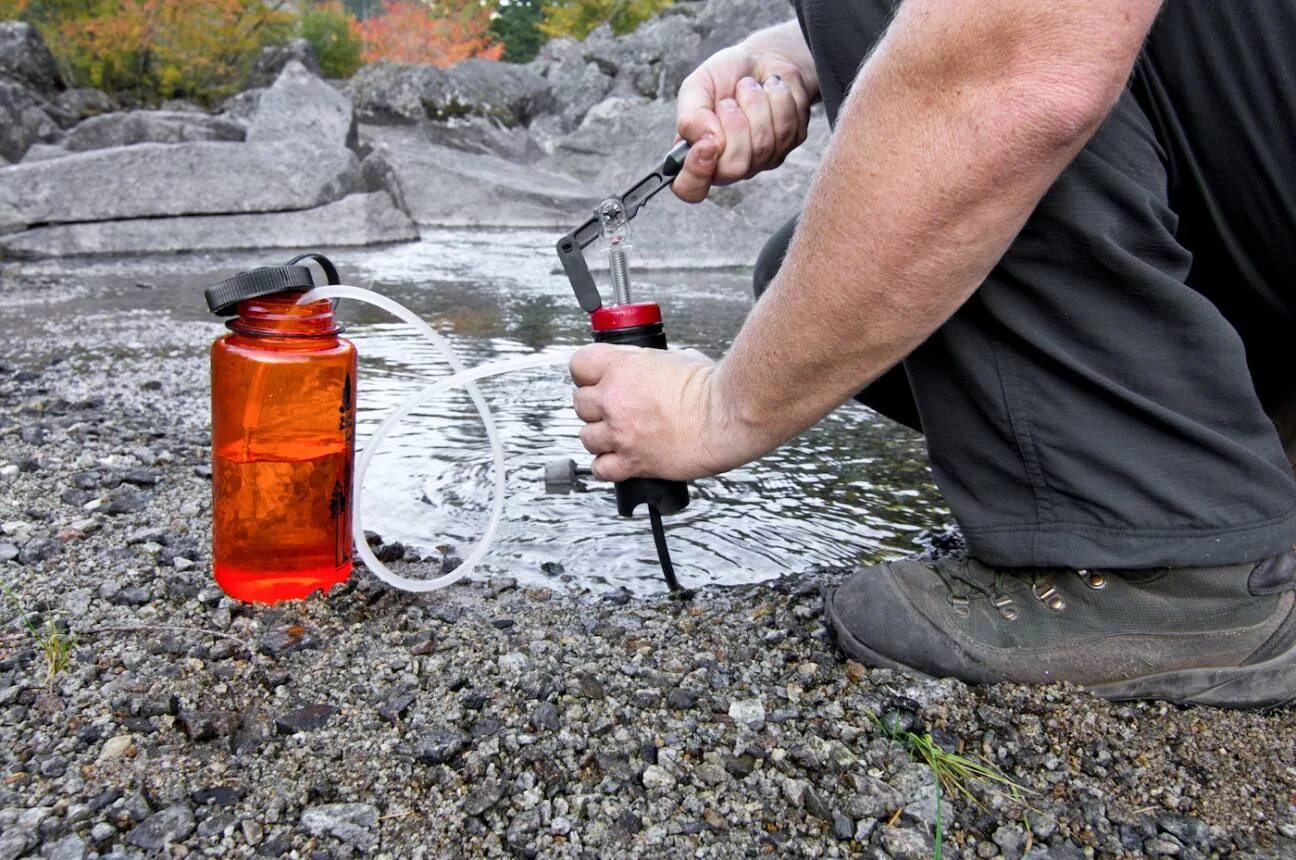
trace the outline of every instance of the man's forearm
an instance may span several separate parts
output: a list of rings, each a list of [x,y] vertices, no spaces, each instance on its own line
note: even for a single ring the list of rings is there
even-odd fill
[[[853,84],[807,200],[806,207],[780,273],[749,318],[715,376],[715,393],[732,423],[767,450],[801,432],[913,350],[970,296],[1002,255],[1045,191],[1088,139],[1117,98],[1159,5],[1155,0],[908,0]]]

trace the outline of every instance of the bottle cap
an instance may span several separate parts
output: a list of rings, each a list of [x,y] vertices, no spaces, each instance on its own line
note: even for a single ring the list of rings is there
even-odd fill
[[[259,268],[241,273],[207,288],[204,293],[208,309],[217,316],[233,316],[236,312],[236,306],[243,301],[285,291],[307,292],[315,286],[314,278],[310,269],[302,265],[286,265]]]

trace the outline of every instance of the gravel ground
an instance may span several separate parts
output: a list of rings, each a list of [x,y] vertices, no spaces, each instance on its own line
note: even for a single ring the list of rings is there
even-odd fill
[[[794,571],[776,584],[700,592],[691,602],[583,595],[556,576],[553,588],[519,587],[510,577],[474,582],[423,598],[389,592],[363,570],[329,595],[269,608],[231,601],[211,584],[204,348],[214,328],[145,314],[94,318],[48,315],[5,331],[0,376],[0,574],[24,609],[0,608],[0,860],[22,857],[235,856],[803,856],[929,857],[941,815],[945,857],[1296,856],[1296,710],[1264,715],[1147,704],[1108,704],[1073,689],[919,682],[841,659],[822,624],[820,589],[847,571]],[[930,734],[942,747],[985,759],[1024,788],[1018,799],[974,780],[969,798],[939,800],[933,776],[881,727]],[[45,658],[24,621],[73,631],[69,666],[47,682]]]

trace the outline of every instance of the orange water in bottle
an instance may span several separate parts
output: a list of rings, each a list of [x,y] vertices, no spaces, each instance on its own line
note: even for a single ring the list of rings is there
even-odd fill
[[[218,339],[211,349],[213,464],[213,563],[215,580],[226,593],[240,600],[267,603],[302,597],[348,579],[352,566],[351,518],[356,376],[356,347],[340,336],[331,301],[324,300],[298,305],[301,292],[282,292],[240,302],[228,334]]]

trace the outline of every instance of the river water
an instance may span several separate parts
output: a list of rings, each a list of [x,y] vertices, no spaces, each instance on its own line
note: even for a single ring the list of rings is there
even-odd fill
[[[684,584],[747,584],[818,565],[856,564],[913,553],[921,531],[943,528],[950,519],[932,482],[920,436],[853,403],[760,462],[693,484],[691,506],[666,521],[678,576]],[[547,496],[543,481],[544,463],[564,456],[589,463],[576,435],[580,425],[570,406],[572,386],[564,371],[553,367],[487,380],[480,384],[498,419],[509,463],[505,522],[488,561],[488,572],[517,576],[522,583],[569,584],[603,590],[622,587],[639,594],[663,589],[646,517],[618,518],[609,486],[586,480],[583,492]],[[467,366],[587,343],[589,327],[556,263],[550,230],[427,230],[417,244],[330,251],[348,283],[374,289],[411,308],[450,338]],[[372,464],[361,505],[366,527],[431,557],[448,550],[460,555],[482,530],[491,498],[485,434],[466,394],[456,392],[417,411],[393,433]],[[282,262],[288,253],[257,251],[147,258],[29,264],[25,271],[56,273],[68,287],[13,317],[84,316],[86,331],[126,312],[152,320],[153,328],[189,330],[194,350],[221,331],[202,311],[201,287],[241,269]],[[340,312],[360,353],[358,436],[360,445],[388,411],[449,371],[427,342],[377,309],[347,303]],[[661,303],[671,344],[721,355],[751,306],[750,272],[706,271],[644,271],[633,275],[636,299]]]

